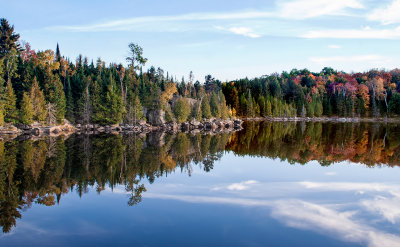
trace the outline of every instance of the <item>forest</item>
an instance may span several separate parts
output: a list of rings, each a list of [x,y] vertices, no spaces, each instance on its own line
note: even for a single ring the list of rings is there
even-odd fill
[[[151,66],[145,72],[143,68],[147,62],[140,45],[133,43],[128,44],[129,56],[125,58],[127,66],[115,63],[107,64],[99,58],[94,61],[80,55],[73,61],[62,55],[58,43],[55,50],[36,51],[26,42],[20,40],[20,35],[14,32],[14,26],[10,25],[6,19],[0,19],[0,126],[7,124],[31,124],[35,122],[48,125],[54,125],[64,122],[64,118],[73,123],[85,124],[90,123],[105,125],[126,123],[133,124],[146,119],[146,112],[155,109],[164,111],[166,122],[181,122],[214,118],[247,117],[315,117],[325,116],[354,117],[394,117],[400,115],[400,68],[389,71],[375,69],[362,73],[345,73],[327,67],[317,74],[306,69],[272,74],[252,79],[248,78],[226,82],[222,82],[207,74],[203,83],[194,79],[194,74],[190,72],[188,78],[179,80],[162,69]]]

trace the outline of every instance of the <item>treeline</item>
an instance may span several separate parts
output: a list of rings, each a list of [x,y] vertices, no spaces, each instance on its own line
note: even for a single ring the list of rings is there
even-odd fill
[[[353,73],[349,74],[325,67],[320,73],[312,73],[306,69],[300,70],[294,69],[289,73],[274,74],[253,79],[242,79],[222,84],[222,90],[226,97],[228,106],[239,116],[288,117],[296,116],[307,117],[333,116],[350,117],[380,117],[400,114],[400,70],[396,69],[391,71],[373,70],[363,73]]]
[[[233,116],[248,117],[318,117],[322,116],[367,117],[395,116],[400,114],[400,69],[390,71],[372,70],[368,72],[347,74],[330,68],[324,68],[320,73],[312,73],[306,69],[302,70],[294,70],[253,79],[244,79],[223,83],[209,75],[205,77],[204,83],[194,80],[194,74],[190,72],[188,79],[183,78],[179,81],[173,76],[159,68],[151,67],[146,71],[142,70],[147,61],[143,54],[143,49],[135,43],[129,44],[129,55],[126,59],[128,66],[112,63],[107,65],[99,58],[94,62],[81,55],[74,61],[62,56],[58,44],[56,50],[34,51],[27,42],[19,42],[19,35],[14,32],[14,28],[4,19],[0,19],[0,127],[6,123],[14,124],[18,123],[29,124],[36,122],[49,125],[60,123],[65,119],[79,124],[96,123],[103,125],[122,124],[134,124],[141,120],[145,120],[148,112],[154,110],[164,111],[165,122],[181,122],[212,117],[225,119]]]
[[[97,123],[102,125],[123,123],[132,124],[146,118],[145,112],[156,109],[165,111],[166,122],[182,122],[190,120],[215,117],[224,119],[230,117],[230,111],[226,106],[225,99],[220,87],[205,88],[199,81],[194,82],[194,76],[191,71],[188,82],[183,77],[181,82],[159,68],[151,67],[146,72],[142,69],[148,60],[143,57],[143,49],[135,43],[129,44],[128,67],[112,63],[108,65],[99,58],[96,62],[90,61],[81,55],[73,62],[61,55],[58,43],[55,52],[51,50],[39,51],[34,51],[28,43],[19,42],[19,36],[5,19],[1,19],[0,32],[0,126],[6,123],[17,123],[30,124],[34,122],[51,125],[59,123],[66,119],[74,123]]]

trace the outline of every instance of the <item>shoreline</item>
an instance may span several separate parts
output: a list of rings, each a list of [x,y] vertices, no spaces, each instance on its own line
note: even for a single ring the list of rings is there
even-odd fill
[[[364,122],[385,123],[400,123],[400,118],[388,118],[384,117],[376,118],[371,118],[349,117],[286,117],[288,118],[282,117],[244,117],[239,119],[246,121],[259,121],[282,122],[323,122],[346,123],[357,123]]]
[[[228,119],[224,120],[220,119],[203,119],[202,123],[196,120],[180,123],[175,122],[167,123],[163,123],[159,125],[152,125],[144,121],[140,121],[136,124],[132,125],[126,124],[121,124],[107,125],[103,126],[98,124],[87,124],[83,125],[79,124],[73,125],[65,119],[63,124],[51,126],[43,125],[36,123],[31,125],[17,124],[6,124],[0,127],[0,139],[14,139],[20,136],[24,136],[28,137],[33,136],[37,137],[46,136],[54,137],[63,136],[68,136],[72,134],[123,134],[123,133],[144,134],[152,132],[156,132],[177,133],[181,132],[188,133],[219,133],[234,132],[242,129],[243,120],[239,119]]]

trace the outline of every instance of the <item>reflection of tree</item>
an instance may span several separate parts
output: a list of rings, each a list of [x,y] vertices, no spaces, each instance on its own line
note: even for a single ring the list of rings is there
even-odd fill
[[[146,136],[140,136],[132,134],[124,135],[74,135],[65,140],[61,137],[57,138],[47,138],[35,140],[13,141],[6,143],[0,140],[0,223],[3,227],[3,231],[7,232],[15,225],[16,219],[21,217],[20,210],[29,208],[33,203],[50,206],[60,202],[62,195],[74,190],[81,196],[88,192],[90,186],[95,186],[97,192],[99,193],[107,187],[113,187],[122,183],[129,194],[128,204],[132,206],[141,202],[143,194],[146,190],[142,181],[146,177],[151,184],[156,178],[172,172],[178,167],[183,171],[190,173],[192,164],[204,163],[207,171],[212,169],[214,161],[220,158],[230,135],[189,135],[181,133],[176,135],[167,135],[154,133]]]
[[[322,165],[326,166],[336,162],[347,160],[373,166],[378,164],[395,165],[399,165],[400,142],[399,137],[399,127],[393,124],[383,125],[368,123],[343,123],[339,124],[331,123],[312,122],[308,123],[256,122],[246,123],[245,131],[237,132],[233,135],[227,146],[227,150],[232,150],[241,155],[246,155],[263,156],[273,158],[279,158],[294,164],[296,162],[304,164],[311,160],[317,160]]]
[[[142,184],[139,185],[140,180],[133,179],[135,180],[130,180],[126,183],[125,187],[126,191],[130,193],[128,204],[129,206],[133,206],[141,202],[142,200],[142,193],[146,191],[146,189],[144,185]]]
[[[140,136],[132,134],[122,135],[74,135],[65,140],[61,137],[33,140],[0,142],[0,222],[4,232],[9,231],[15,224],[17,218],[21,217],[20,210],[29,208],[33,203],[51,206],[60,202],[62,195],[74,190],[81,196],[88,192],[90,186],[94,186],[99,194],[107,187],[113,188],[121,183],[129,194],[128,204],[132,206],[140,202],[145,191],[143,180],[147,179],[151,183],[161,176],[165,176],[178,169],[190,175],[194,165],[198,165],[208,172],[214,167],[214,163],[222,157],[224,150],[232,150],[239,155],[248,155],[275,158],[304,164],[311,160],[318,160],[323,167],[344,160],[362,163],[371,166],[378,164],[399,165],[400,155],[400,129],[395,125],[374,125],[367,123],[347,123],[343,124],[323,123],[289,123],[251,122],[245,124],[245,130],[231,134],[200,134],[192,135],[181,133],[174,135],[156,133]]]

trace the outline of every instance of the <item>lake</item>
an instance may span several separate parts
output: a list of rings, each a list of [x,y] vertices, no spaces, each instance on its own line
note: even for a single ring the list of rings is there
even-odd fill
[[[362,123],[274,122],[245,122],[243,130],[232,133],[174,134],[162,133],[110,135],[77,135],[55,138],[20,137],[11,141],[0,141],[0,223],[2,227],[0,246],[129,246],[362,246],[400,246],[400,126],[395,124]]]

